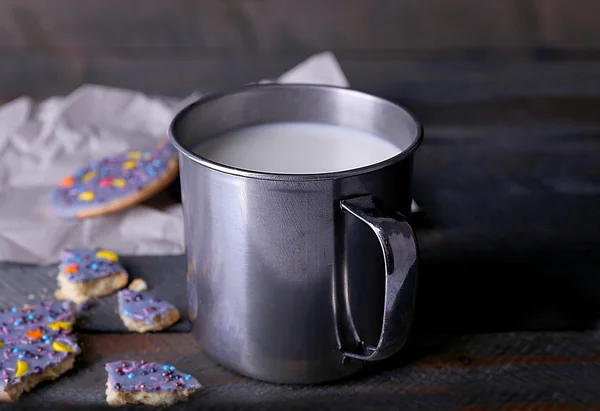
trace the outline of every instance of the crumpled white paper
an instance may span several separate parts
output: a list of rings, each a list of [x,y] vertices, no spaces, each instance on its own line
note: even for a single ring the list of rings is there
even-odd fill
[[[49,191],[65,176],[95,159],[127,150],[153,147],[162,139],[173,116],[182,107],[199,97],[197,93],[181,101],[152,97],[133,91],[94,85],[84,85],[66,97],[53,97],[39,103],[23,97],[0,107],[0,260],[26,263],[47,264],[58,261],[60,251],[67,247],[107,247],[120,254],[139,255],[170,255],[184,253],[183,221],[181,205],[170,201],[168,195],[164,193],[145,203],[119,213],[85,220],[63,220],[54,216],[49,207]],[[280,77],[277,81],[289,83],[314,83],[348,87],[348,82],[332,53],[324,52],[313,56]]]

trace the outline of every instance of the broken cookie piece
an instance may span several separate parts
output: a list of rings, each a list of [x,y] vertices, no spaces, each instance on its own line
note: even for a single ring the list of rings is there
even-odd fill
[[[155,298],[150,294],[146,292],[137,292],[127,289],[118,292],[118,304],[119,314],[125,325],[130,331],[134,331],[142,333],[150,331],[159,331],[172,325],[180,319],[180,314],[176,307],[166,301],[162,301]]]
[[[0,309],[0,401],[15,401],[26,391],[30,390],[42,381],[55,379],[73,367],[74,358],[81,351],[71,330],[75,320],[73,308],[71,302],[57,303],[44,302],[38,306],[19,308]]]
[[[198,381],[190,375],[180,372],[173,366],[143,361],[117,361],[105,364],[105,368],[108,374],[107,389],[106,388],[107,401],[109,405],[118,406],[130,404],[143,404],[155,406],[169,406],[186,399],[201,387]]]
[[[57,278],[59,287],[55,294],[56,298],[63,300],[70,300],[79,304],[93,298],[108,295],[124,287],[128,281],[128,276],[123,266],[119,263],[117,254],[108,250],[99,250],[78,248],[76,249],[67,249],[61,253],[61,261],[59,267],[59,273]]]
[[[149,288],[148,287],[146,283],[143,279],[139,278],[137,278],[132,281],[128,287],[131,291],[139,292],[145,291]]]

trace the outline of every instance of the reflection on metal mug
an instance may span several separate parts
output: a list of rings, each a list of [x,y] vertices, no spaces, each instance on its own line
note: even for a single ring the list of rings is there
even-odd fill
[[[208,354],[226,367],[253,378],[276,383],[317,383],[337,379],[359,371],[370,361],[385,359],[399,351],[406,339],[413,317],[418,269],[418,248],[413,231],[403,215],[410,213],[412,158],[422,139],[422,127],[406,110],[388,101],[357,91],[329,86],[262,84],[247,86],[230,92],[206,96],[182,110],[171,123],[170,137],[180,154],[181,181],[188,263],[188,283],[194,334],[199,338]],[[398,154],[379,162],[348,170],[308,174],[277,174],[239,168],[214,161],[195,153],[195,147],[207,140],[248,126],[283,122],[307,122],[340,126],[379,136],[399,148]]]

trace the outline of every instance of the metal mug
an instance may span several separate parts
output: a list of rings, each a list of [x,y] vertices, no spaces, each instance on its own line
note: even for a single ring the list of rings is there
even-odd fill
[[[247,86],[227,93],[208,95],[177,113],[169,129],[170,138],[179,151],[182,195],[188,267],[189,306],[194,335],[198,337],[208,355],[226,367],[249,377],[276,383],[317,383],[338,379],[359,371],[370,361],[385,359],[400,350],[406,339],[413,317],[418,269],[418,246],[412,229],[404,216],[410,213],[412,156],[422,140],[422,127],[406,110],[388,101],[354,90],[327,86],[265,84]],[[205,140],[244,126],[277,122],[307,122],[331,124],[368,132],[386,139],[402,150],[400,154],[382,162],[351,170],[320,174],[272,174],[230,167],[196,155],[193,150]]]

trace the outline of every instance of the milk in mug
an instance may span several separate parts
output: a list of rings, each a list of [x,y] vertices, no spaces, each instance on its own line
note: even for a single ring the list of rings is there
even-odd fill
[[[293,122],[295,123],[276,123],[246,127],[220,135],[201,144],[193,151],[201,157],[223,165],[258,172],[282,174],[315,174],[336,172],[359,168],[386,160],[400,153],[399,149],[393,144],[382,138],[365,132],[338,126],[313,123]]]

